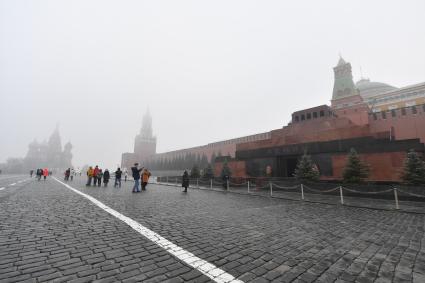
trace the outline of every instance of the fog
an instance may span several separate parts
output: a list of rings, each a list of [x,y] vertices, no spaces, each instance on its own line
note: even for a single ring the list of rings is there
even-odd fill
[[[327,1],[228,1],[108,1],[104,0],[94,1],[32,1],[2,0],[0,6],[0,163],[11,157],[24,157],[30,142],[37,137],[38,142],[48,138],[58,123],[63,143],[70,141],[73,145],[73,165],[96,164],[110,168],[120,163],[121,153],[133,151],[134,138],[140,129],[143,115],[148,106],[152,115],[154,134],[158,137],[157,152],[163,152],[280,128],[288,123],[292,112],[306,108],[330,103],[333,83],[333,69],[340,55],[352,64],[355,82],[362,76],[399,87],[425,81],[425,1]]]

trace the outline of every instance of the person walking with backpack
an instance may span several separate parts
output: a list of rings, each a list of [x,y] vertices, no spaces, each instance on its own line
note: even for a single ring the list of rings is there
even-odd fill
[[[122,172],[120,168],[118,167],[116,171],[115,172],[115,180],[114,187],[120,186],[118,187],[121,188],[121,180]]]
[[[187,171],[188,170],[185,170],[182,177],[182,187],[186,188],[185,189],[183,192],[187,192],[187,188],[189,187],[189,175]]]
[[[131,167],[132,173],[132,175],[134,179],[134,184],[133,191],[131,192],[135,193],[140,192],[139,186],[140,178],[140,173],[143,169],[143,166],[140,170],[138,167],[139,164],[135,162],[134,167]]]

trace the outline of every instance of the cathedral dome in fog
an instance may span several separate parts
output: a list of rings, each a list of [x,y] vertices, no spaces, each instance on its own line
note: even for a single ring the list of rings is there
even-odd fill
[[[365,99],[378,95],[391,91],[396,90],[397,88],[388,84],[379,82],[374,82],[369,79],[362,78],[362,79],[358,81],[355,85],[363,99]]]

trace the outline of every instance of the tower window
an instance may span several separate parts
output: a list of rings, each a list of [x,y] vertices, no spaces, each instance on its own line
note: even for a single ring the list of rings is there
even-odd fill
[[[393,108],[393,110],[391,110],[391,113],[392,117],[396,117],[396,112]]]
[[[308,120],[311,119],[311,113],[307,113],[307,118]]]
[[[317,118],[318,117],[317,112],[313,112],[313,118]]]
[[[402,108],[401,111],[402,115],[406,115],[406,108]]]

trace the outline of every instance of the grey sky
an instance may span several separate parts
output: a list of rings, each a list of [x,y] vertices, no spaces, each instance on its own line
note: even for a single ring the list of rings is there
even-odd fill
[[[245,1],[175,1],[108,1],[104,0],[94,1],[34,1],[0,0],[0,163],[11,156],[22,157],[26,154],[28,143],[36,138],[40,141],[49,137],[58,122],[64,144],[69,140],[73,143],[74,165],[99,164],[110,167],[119,163],[122,152],[132,151],[134,138],[140,127],[143,114],[148,106],[152,112],[154,133],[158,136],[158,151],[163,152],[275,129],[287,124],[293,111],[328,103],[332,94],[333,76],[332,67],[336,65],[339,53],[352,64],[356,81],[360,78],[360,66],[364,76],[399,87],[425,81],[425,0],[385,1]]]

